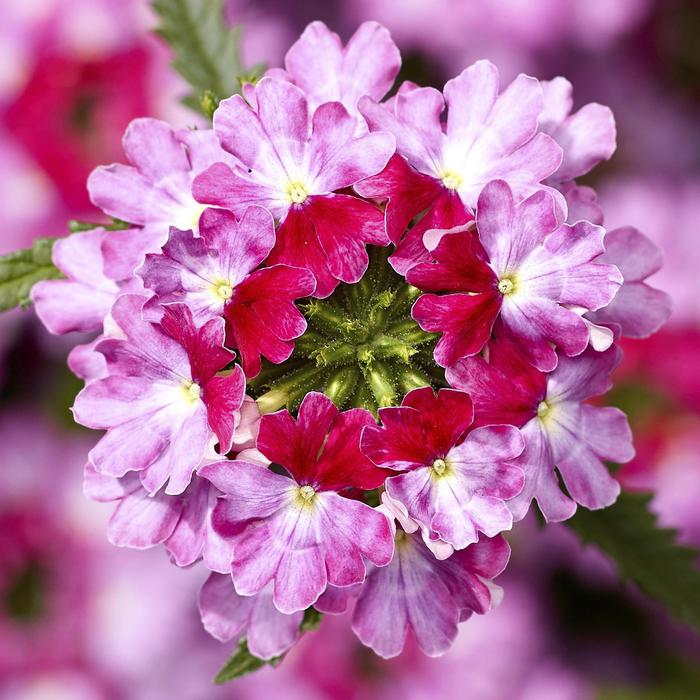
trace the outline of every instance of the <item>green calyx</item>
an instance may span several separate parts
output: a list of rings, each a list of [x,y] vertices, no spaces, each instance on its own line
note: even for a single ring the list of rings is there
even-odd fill
[[[358,284],[342,285],[327,299],[312,299],[300,306],[308,322],[307,332],[296,341],[295,352],[288,362],[278,366],[267,364],[259,376],[250,383],[264,412],[282,407],[295,408],[308,391],[322,391],[340,407],[363,407],[375,413],[381,407],[399,404],[403,395],[414,388],[429,385],[436,387],[444,386],[444,373],[433,361],[433,351],[437,336],[423,331],[410,316],[410,309],[420,292],[393,271],[387,260],[387,249],[371,247],[369,268]]]

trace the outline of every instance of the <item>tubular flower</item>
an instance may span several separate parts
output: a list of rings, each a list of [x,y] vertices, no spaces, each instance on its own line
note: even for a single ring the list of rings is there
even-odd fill
[[[173,229],[160,254],[149,254],[137,274],[143,279],[145,287],[154,291],[157,303],[184,302],[199,323],[221,317],[225,317],[232,346],[238,349],[247,376],[255,376],[260,370],[260,354],[276,364],[285,361],[293,351],[295,338],[304,333],[306,322],[293,303],[296,298],[308,296],[314,291],[315,281],[309,270],[280,265],[257,269],[270,253],[275,241],[274,225],[271,215],[264,208],[253,206],[246,210],[239,223],[229,211],[206,209],[200,221],[200,235],[196,238],[192,232]]]
[[[263,416],[257,447],[269,460],[285,468],[291,476],[281,476],[257,464],[223,462],[205,467],[199,472],[214,483],[225,495],[214,511],[214,528],[223,536],[232,539],[233,551],[231,571],[236,591],[243,596],[257,595],[270,581],[274,582],[273,601],[280,611],[289,614],[310,607],[328,585],[347,586],[365,580],[365,558],[381,567],[391,560],[393,548],[389,522],[385,515],[356,500],[345,497],[337,492],[352,487],[371,490],[383,481],[384,474],[359,452],[359,438],[362,427],[374,422],[369,412],[357,408],[340,414],[334,404],[322,394],[310,393],[301,404],[297,421],[286,411]]]
[[[401,59],[387,29],[368,21],[345,44],[323,24],[314,22],[287,53],[285,64],[217,103],[212,129],[177,131],[154,119],[135,120],[124,135],[127,164],[97,168],[87,183],[93,202],[116,221],[55,242],[52,261],[65,278],[41,282],[31,292],[39,317],[52,333],[91,332],[98,335],[72,350],[68,366],[87,383],[73,405],[76,422],[105,432],[88,455],[83,490],[92,499],[114,504],[107,537],[116,545],[142,549],[162,545],[175,565],[209,570],[198,601],[203,625],[217,640],[238,644],[241,666],[260,666],[245,653],[274,664],[325,613],[341,613],[353,602],[352,628],[363,643],[386,659],[402,652],[409,629],[426,655],[442,655],[456,638],[458,623],[495,607],[502,593],[491,581],[505,568],[510,551],[501,534],[526,515],[534,498],[547,521],[565,520],[579,507],[602,509],[616,500],[620,487],[605,464],[633,458],[632,436],[623,412],[590,402],[610,389],[612,372],[620,360],[619,336],[645,337],[660,327],[670,314],[668,297],[646,281],[662,265],[658,251],[634,228],[605,231],[595,193],[574,181],[615,151],[615,125],[608,108],[591,104],[571,114],[571,86],[562,78],[543,83],[522,74],[501,91],[496,67],[484,60],[469,67],[439,91],[406,82],[388,99]]]
[[[315,604],[316,609],[333,614],[344,612],[351,598],[357,597],[351,628],[361,641],[383,658],[393,658],[403,650],[409,628],[415,637],[420,649],[428,656],[439,656],[449,648],[456,638],[459,623],[469,618],[473,613],[484,614],[499,603],[503,592],[491,581],[505,569],[511,550],[502,536],[491,538],[481,537],[479,541],[447,558],[438,559],[427,543],[414,533],[418,527],[415,521],[401,516],[398,529],[394,522],[395,553],[390,565],[380,568],[372,567],[364,585],[338,589],[329,589]],[[383,506],[390,516],[396,514],[396,507],[386,498]]]
[[[260,81],[255,90],[257,111],[253,110],[239,95],[223,101],[214,115],[214,128],[223,148],[236,158],[233,166],[217,163],[195,179],[194,192],[199,201],[227,208],[240,215],[249,204],[265,205],[280,222],[276,243],[269,260],[270,264],[281,263],[310,269],[317,281],[316,296],[327,297],[340,282],[357,282],[366,270],[368,259],[365,244],[384,245],[387,241],[381,211],[370,203],[348,194],[338,192],[381,170],[394,151],[394,138],[385,132],[355,136],[356,122],[340,102],[326,102],[311,114],[305,94],[294,84],[268,77]]]
[[[542,88],[536,79],[521,74],[504,91],[500,93],[498,69],[488,61],[478,61],[446,84],[442,94],[435,89],[404,85],[390,104],[381,105],[366,97],[360,101],[359,108],[372,130],[390,131],[396,137],[397,155],[386,171],[355,187],[363,196],[387,200],[387,231],[392,242],[401,243],[392,257],[392,265],[403,274],[415,263],[426,259],[420,238],[430,228],[452,228],[471,220],[481,190],[490,180],[503,179],[509,183],[518,199],[529,196],[542,187],[541,182],[556,171],[562,160],[561,150],[549,136],[538,132],[538,118],[544,107]],[[413,228],[404,239],[404,232],[410,221],[426,209],[425,222]],[[445,124],[440,117],[446,106],[448,110]]]
[[[166,307],[161,325],[142,320],[140,314],[145,298],[138,295],[124,295],[117,300],[112,314],[126,337],[122,339],[104,339],[95,348],[106,358],[107,376],[90,383],[76,398],[74,414],[78,422],[92,428],[108,430],[91,452],[90,460],[96,470],[110,476],[119,477],[130,471],[140,471],[142,484],[151,492],[157,491],[168,481],[166,493],[178,494],[184,491],[203,456],[212,431],[217,437],[222,452],[227,452],[232,442],[234,427],[234,412],[241,408],[246,382],[239,366],[226,375],[216,375],[233,360],[233,353],[223,348],[223,325],[215,319],[197,329],[188,308],[180,305]]]
[[[495,341],[489,345],[488,361],[481,357],[467,358],[448,370],[447,377],[451,385],[469,393],[475,404],[475,424],[506,423],[519,426],[525,442],[525,449],[517,462],[525,473],[525,485],[521,493],[508,504],[516,519],[524,517],[534,497],[547,521],[559,521],[572,517],[578,503],[590,509],[604,508],[615,502],[620,490],[619,484],[610,474],[602,460],[625,463],[634,457],[631,432],[625,416],[619,409],[589,405],[586,400],[607,392],[611,386],[610,375],[621,359],[621,352],[616,347],[600,353],[590,349],[576,358],[561,357],[555,371],[546,376],[533,368],[515,347],[506,341]],[[560,490],[555,467],[561,476],[570,496]]]
[[[363,431],[361,450],[378,465],[406,472],[386,480],[387,492],[391,498],[404,504],[409,516],[428,528],[432,539],[441,539],[459,550],[478,540],[478,531],[492,537],[512,526],[512,517],[504,501],[517,495],[523,488],[523,472],[511,463],[523,451],[523,441],[517,429],[509,425],[487,426],[468,431],[473,417],[472,404],[468,395],[451,389],[441,389],[436,396],[430,387],[413,390],[405,396],[401,406],[379,409],[382,427],[370,426]]]
[[[603,251],[604,230],[587,222],[579,222],[573,226],[558,225],[551,195],[540,191],[517,205],[509,186],[504,181],[493,181],[480,194],[475,230],[472,226],[426,234],[426,242],[434,261],[417,265],[406,274],[409,282],[428,292],[452,292],[444,295],[426,294],[418,299],[411,313],[424,330],[444,332],[435,352],[436,361],[447,368],[463,357],[478,353],[490,337],[496,318],[516,338],[530,361],[542,371],[551,371],[556,367],[557,357],[553,344],[570,356],[580,354],[590,344],[590,326],[573,307],[594,311],[607,305],[614,298],[623,280],[618,268],[598,260]],[[611,333],[607,345],[613,341]]]

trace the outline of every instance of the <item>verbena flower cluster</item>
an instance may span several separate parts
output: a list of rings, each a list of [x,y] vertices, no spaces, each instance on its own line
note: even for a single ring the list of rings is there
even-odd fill
[[[251,653],[266,660],[281,655],[299,639],[305,610],[339,613],[354,605],[352,626],[359,639],[383,658],[400,654],[410,629],[421,649],[432,657],[448,650],[459,623],[498,604],[502,591],[492,582],[507,565],[510,549],[502,535],[527,514],[534,499],[546,521],[565,521],[580,506],[596,510],[613,504],[620,489],[604,462],[625,463],[634,453],[625,414],[591,399],[606,394],[621,353],[615,343],[621,336],[645,337],[669,316],[669,298],[644,282],[661,265],[657,249],[632,227],[606,232],[594,191],[575,182],[615,151],[615,124],[609,108],[591,103],[572,113],[572,87],[563,77],[544,83],[523,74],[504,87],[493,64],[480,60],[438,90],[405,82],[387,99],[400,67],[400,54],[383,26],[365,22],[345,46],[321,23],[312,23],[289,51],[284,65],[218,105],[211,130],[176,131],[156,119],[136,119],[123,137],[127,163],[99,167],[87,182],[93,203],[128,228],[100,227],[58,241],[53,258],[67,279],[36,284],[32,295],[39,316],[52,333],[98,331],[96,340],[71,351],[69,366],[86,382],[73,407],[78,423],[105,432],[89,455],[84,478],[88,497],[116,503],[107,534],[115,545],[144,548],[162,544],[178,567],[201,561],[212,572],[200,594],[204,627],[222,641],[246,639]]]

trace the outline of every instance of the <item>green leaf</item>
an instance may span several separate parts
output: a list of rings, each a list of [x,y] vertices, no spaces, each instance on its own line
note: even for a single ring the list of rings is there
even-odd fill
[[[247,646],[247,642],[244,638],[239,644],[236,651],[221,669],[215,678],[215,683],[220,685],[257,670],[266,665],[277,666],[283,657],[276,657],[270,660],[265,660],[251,654]]]
[[[647,495],[623,493],[612,507],[596,511],[589,511],[582,508],[567,523],[585,542],[596,545],[614,560],[623,578],[633,581],[648,595],[664,604],[675,618],[686,623],[700,631],[700,570],[697,565],[700,555],[697,550],[677,543],[677,534],[674,530],[658,527],[656,518],[647,508],[652,497]]]
[[[112,223],[108,224],[83,221],[79,220],[69,220],[68,227],[70,233],[75,233],[91,231],[97,228],[102,228],[108,231],[124,230],[129,229],[132,225],[116,218],[112,218]]]
[[[54,265],[51,258],[52,248],[57,238],[39,238],[34,241],[32,248],[16,251],[0,257],[0,312],[19,306],[26,307],[30,302],[30,293],[34,284],[41,280],[56,279],[62,277],[61,273]]]
[[[161,21],[156,31],[171,47],[174,53],[173,67],[186,79],[193,91],[182,100],[186,105],[210,117],[220,100],[240,92],[242,82],[249,78],[241,62],[240,49],[240,29],[227,26],[223,14],[223,0],[154,0],[153,7]]]

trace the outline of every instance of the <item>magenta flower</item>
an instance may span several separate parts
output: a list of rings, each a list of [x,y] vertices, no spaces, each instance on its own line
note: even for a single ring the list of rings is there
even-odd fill
[[[52,254],[53,263],[68,279],[41,281],[32,288],[31,297],[40,320],[51,333],[62,334],[73,331],[86,332],[102,329],[103,322],[118,295],[124,292],[138,292],[141,288],[139,281],[132,279],[113,279],[106,275],[104,269],[104,257],[102,247],[109,233],[101,227],[90,231],[77,233],[55,242]]]
[[[106,358],[108,375],[87,385],[76,398],[74,414],[78,422],[88,427],[107,431],[90,454],[90,461],[98,472],[117,477],[132,471],[141,471],[141,482],[151,492],[156,492],[169,479],[166,494],[181,494],[190,482],[193,469],[201,462],[212,431],[218,439],[221,453],[226,453],[231,446],[235,424],[235,412],[241,408],[245,389],[245,379],[238,365],[226,377],[215,374],[232,362],[233,354],[223,347],[224,334],[223,321],[215,319],[197,329],[186,306],[177,304],[166,307],[161,325],[141,319],[141,310],[146,298],[138,295],[124,295],[117,300],[111,314],[125,337],[104,339],[95,348]]]
[[[386,105],[380,105],[368,98],[360,99],[359,108],[372,130],[390,131],[396,138],[397,152],[406,162],[394,159],[388,170],[356,187],[362,196],[388,200],[386,217],[388,235],[392,242],[400,244],[391,261],[396,270],[402,273],[426,257],[421,245],[422,233],[431,228],[451,228],[470,221],[481,190],[492,179],[506,180],[519,200],[542,188],[541,182],[557,170],[561,162],[561,150],[547,134],[538,133],[538,118],[544,107],[542,90],[537,80],[521,74],[500,95],[498,69],[488,61],[478,61],[445,85],[444,95],[432,88],[403,85],[395,99]],[[406,228],[412,219],[425,209],[429,223],[417,226],[400,242]],[[446,124],[440,118],[446,105],[448,109]]]
[[[235,590],[230,577],[212,573],[202,587],[199,597],[199,609],[204,628],[214,637],[223,642],[238,641],[245,636],[248,648],[253,655],[263,659],[270,659],[279,656],[290,648],[301,637],[300,626],[303,619],[303,612],[299,611],[289,614],[281,613],[273,603],[272,585],[268,584],[262,591],[253,596],[241,596]]]
[[[194,194],[199,201],[227,208],[240,216],[251,203],[268,208],[280,222],[276,244],[267,263],[282,263],[311,270],[317,279],[316,297],[327,297],[340,281],[357,282],[366,270],[368,259],[365,244],[383,245],[387,243],[382,214],[373,204],[339,191],[381,171],[394,151],[394,138],[385,132],[355,136],[356,121],[339,102],[321,104],[311,116],[307,99],[299,88],[290,83],[266,77],[256,86],[256,112],[238,95],[222,101],[214,116],[214,128],[223,148],[235,156],[235,164],[215,164],[194,181]]]
[[[445,653],[456,639],[459,624],[475,613],[484,614],[497,605],[502,595],[501,589],[490,581],[505,569],[511,551],[507,543],[500,535],[492,539],[482,537],[475,543],[443,560],[437,559],[419,535],[395,528],[395,554],[389,566],[370,569],[364,585],[347,589],[328,589],[314,606],[323,612],[337,614],[344,611],[350,598],[359,596],[353,615],[352,629],[362,642],[384,658],[396,657],[403,649],[410,628],[420,649],[428,656],[434,657]]]
[[[671,312],[671,299],[667,293],[651,287],[645,280],[660,270],[663,264],[663,253],[651,240],[632,227],[622,227],[609,232],[605,238],[605,253],[597,260],[616,265],[624,278],[624,282],[613,300],[607,306],[586,315],[592,322],[611,326],[625,336],[633,338],[646,338],[655,332],[669,319]]]
[[[118,478],[99,473],[89,462],[85,469],[84,492],[90,499],[101,502],[115,502],[116,506],[108,524],[107,532],[109,541],[115,545],[139,549],[148,548],[163,543],[175,565],[186,567],[201,559],[209,570],[224,573],[230,572],[231,545],[213,530],[212,513],[217,500],[221,493],[215,486],[195,472],[187,488],[179,495],[170,495],[160,491],[154,494],[144,488],[138,472],[130,472]],[[232,449],[236,454],[235,460],[253,461],[265,465],[270,463],[254,448],[260,421],[260,414],[253,399],[246,397],[239,411],[235,412],[235,428]],[[200,466],[221,461],[221,455],[214,450],[216,438],[212,436]]]
[[[409,516],[428,528],[432,539],[441,539],[459,550],[478,540],[478,531],[491,537],[512,527],[512,517],[504,501],[517,495],[523,488],[523,472],[511,463],[523,451],[523,441],[517,429],[508,425],[486,426],[469,431],[473,418],[472,402],[467,394],[449,389],[442,389],[435,395],[430,387],[412,390],[405,396],[401,406],[379,409],[382,427],[368,426],[362,433],[361,449],[376,465],[406,472],[386,480],[387,494],[405,506]]]
[[[172,230],[161,254],[150,254],[138,272],[146,287],[155,291],[158,304],[182,300],[191,310],[197,323],[223,316],[226,320],[232,346],[238,349],[246,376],[255,376],[260,370],[260,354],[275,363],[281,363],[290,356],[294,348],[293,340],[306,330],[306,322],[294,305],[294,300],[312,294],[315,287],[314,277],[308,270],[279,265],[256,270],[273,248],[275,241],[274,223],[270,214],[261,207],[250,206],[238,223],[233,214],[224,210],[206,209],[200,220],[200,238],[189,231]]]
[[[222,462],[204,467],[199,472],[225,494],[214,511],[214,527],[223,536],[231,539],[233,546],[231,572],[237,594],[247,596],[258,594],[271,580],[274,584],[273,601],[278,610],[289,614],[312,605],[328,585],[347,586],[365,580],[365,559],[383,567],[392,559],[393,543],[389,522],[385,515],[356,500],[342,496],[339,491],[352,487],[364,489],[374,488],[384,481],[385,474],[360,453],[359,445],[360,433],[365,426],[375,424],[371,414],[361,408],[340,413],[330,399],[313,391],[302,401],[296,422],[286,410],[263,416],[257,445],[265,457],[286,469],[291,477],[279,475],[257,464]]]
[[[586,174],[601,161],[610,159],[616,148],[616,129],[614,116],[608,107],[595,103],[588,103],[572,115],[573,89],[571,83],[563,77],[541,82],[544,98],[544,109],[540,116],[539,123],[541,131],[551,136],[563,150],[563,159],[558,169],[546,179],[546,183],[560,190],[565,196],[569,209],[568,222],[574,222],[584,219],[597,224],[602,223],[602,211],[591,188],[577,186],[573,180]]]
[[[110,275],[128,278],[143,260],[144,253],[157,251],[166,240],[171,227],[197,231],[199,218],[204,208],[192,196],[192,182],[195,176],[215,162],[232,162],[231,157],[221,149],[212,130],[189,130],[175,131],[167,124],[156,119],[144,118],[132,121],[123,138],[123,149],[131,165],[116,164],[98,167],[89,177],[88,186],[92,202],[109,215],[140,228],[111,233],[105,244],[105,259]]]
[[[634,456],[631,432],[625,416],[618,408],[592,406],[583,402],[592,397],[604,394],[611,386],[610,375],[621,359],[621,351],[614,347],[604,352],[589,350],[575,358],[560,357],[556,370],[548,376],[538,372],[521,353],[519,348],[505,341],[494,341],[488,345],[488,362],[482,357],[466,358],[446,372],[451,385],[470,394],[475,404],[475,424],[509,423],[519,427],[525,440],[525,448],[518,462],[525,472],[525,485],[521,493],[508,504],[517,520],[524,517],[534,497],[547,521],[562,521],[572,516],[578,503],[590,509],[605,508],[615,502],[620,490],[619,484],[610,474],[602,460],[624,463]],[[561,491],[555,468],[561,476],[571,499]]]
[[[357,110],[358,100],[365,95],[380,101],[391,88],[400,69],[401,59],[399,51],[386,28],[375,22],[363,22],[344,47],[338,35],[330,30],[323,22],[316,21],[309,24],[300,37],[287,52],[285,59],[285,70],[275,69],[269,71],[268,75],[294,83],[303,90],[312,111],[327,102],[340,102],[366,132],[366,123]]]
[[[515,337],[530,361],[543,372],[556,368],[557,358],[553,343],[569,357],[583,353],[590,340],[590,325],[581,317],[583,312],[601,308],[611,301],[623,281],[617,267],[597,261],[603,250],[604,229],[583,221],[572,226],[558,225],[554,200],[547,192],[539,192],[517,205],[507,182],[495,181],[486,186],[479,198],[475,232],[469,226],[426,234],[426,243],[435,262],[418,264],[408,272],[407,278],[410,283],[427,292],[450,292],[444,295],[424,294],[414,305],[412,315],[424,330],[444,333],[435,349],[435,360],[445,368],[464,357],[478,353],[490,337],[496,318]]]

